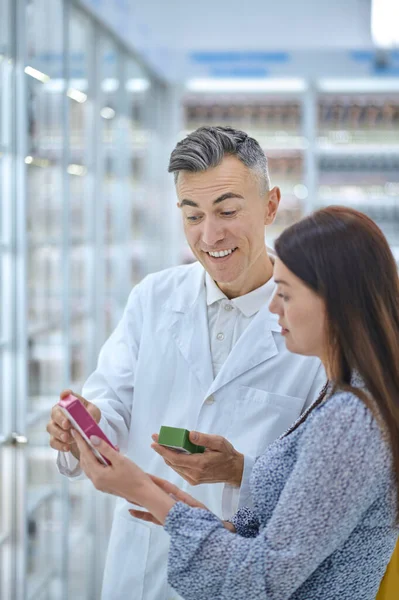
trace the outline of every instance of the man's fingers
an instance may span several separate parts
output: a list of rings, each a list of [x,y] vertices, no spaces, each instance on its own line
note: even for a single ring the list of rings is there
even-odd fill
[[[190,471],[187,469],[180,469],[169,464],[165,461],[168,466],[169,466],[179,475],[192,486],[198,485],[198,481],[190,475]]]
[[[94,417],[95,417],[97,413],[99,410],[97,406],[91,403],[87,403],[86,408],[90,415]]]
[[[166,460],[174,466],[186,468],[194,468],[199,465],[197,464],[200,459],[199,457],[203,455],[189,455],[172,450],[158,444],[152,444],[151,447]]]
[[[209,450],[213,450],[220,451],[224,449],[229,442],[221,436],[201,433],[202,432],[190,431],[190,441],[197,445],[203,446]],[[154,433],[151,437],[156,444],[157,448],[153,445],[151,446],[155,449],[164,447],[158,445],[159,435]]]
[[[73,443],[73,439],[70,433],[57,425],[54,421],[50,421],[47,426],[46,429],[49,434],[59,442],[66,444]]]
[[[60,399],[63,399],[70,395],[72,395],[79,399],[85,406],[87,405],[88,401],[84,398],[72,390],[70,389],[65,389],[67,390],[63,390],[60,394]]]
[[[221,451],[226,447],[227,440],[221,436],[215,435],[206,434],[194,431],[191,431],[189,437],[191,442],[197,445],[202,446],[210,450]]]
[[[199,482],[198,477],[195,471],[189,468],[185,467],[181,467],[174,465],[165,459],[165,464],[175,471],[179,475],[192,486],[198,485]]]
[[[96,422],[99,423],[101,416],[101,412],[99,408],[94,404],[85,399],[84,397],[69,389],[61,391],[60,398],[63,399],[69,395],[72,395],[79,399]],[[65,428],[70,428],[71,426],[69,422],[64,415],[64,414],[56,404],[53,408],[52,416],[54,419],[53,413],[59,412],[61,416],[57,416],[57,421],[59,425]],[[64,426],[61,422],[63,419],[65,422]]]
[[[67,430],[71,429],[71,424],[67,418],[65,416],[61,409],[58,405],[55,405],[52,410],[51,413],[51,420],[55,422],[58,426],[67,431]]]
[[[61,442],[52,436],[50,438],[50,447],[58,451],[65,452],[69,452],[71,448],[69,447],[71,446],[64,444],[66,443]]]
[[[93,407],[97,410],[99,410],[95,406],[82,396],[73,391],[69,389],[65,390],[63,390],[60,395],[60,398],[63,399],[67,396],[72,395],[79,399],[88,410],[90,413],[94,412]]]
[[[194,487],[200,483],[200,476],[206,465],[207,458],[205,454],[188,455],[177,453],[173,451],[165,449],[158,445],[151,446],[161,455],[167,465],[171,468],[186,481]]]

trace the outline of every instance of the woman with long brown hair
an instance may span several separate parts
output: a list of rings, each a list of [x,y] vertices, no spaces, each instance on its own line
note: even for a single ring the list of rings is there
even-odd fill
[[[167,482],[152,477],[97,439],[92,440],[112,464],[104,468],[95,459],[82,439],[76,436],[81,453],[81,466],[98,489],[121,496],[146,508],[148,512],[130,511],[135,517],[163,525],[171,538],[168,573],[169,581],[182,597],[187,599],[270,600],[374,600],[398,537],[399,509],[399,288],[397,268],[387,242],[379,228],[366,216],[350,208],[330,207],[316,212],[284,231],[275,244],[277,256],[274,271],[277,288],[269,309],[277,315],[288,350],[298,354],[318,356],[324,363],[329,381],[318,400],[285,435],[271,445],[255,464],[251,478],[252,508],[241,508],[230,522],[222,522],[190,496]]]

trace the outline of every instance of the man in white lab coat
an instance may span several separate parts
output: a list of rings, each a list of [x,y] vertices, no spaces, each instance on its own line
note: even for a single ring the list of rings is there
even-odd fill
[[[111,441],[146,471],[168,479],[193,495],[221,517],[229,517],[239,506],[251,504],[248,482],[254,459],[294,421],[317,397],[325,381],[325,373],[317,359],[288,353],[276,317],[268,311],[268,304],[274,292],[273,265],[264,241],[264,227],[273,222],[280,200],[280,189],[270,187],[266,158],[258,143],[241,131],[220,127],[203,127],[181,141],[171,155],[169,171],[174,173],[179,207],[181,211],[187,240],[198,262],[149,275],[131,293],[121,321],[101,350],[97,368],[84,386],[83,395],[89,409]],[[117,503],[104,575],[103,600],[171,600],[179,597],[168,585],[166,577],[168,537],[163,528],[131,518],[127,501],[119,499]],[[61,451],[58,460],[60,472],[73,478],[80,476],[78,453],[68,432],[68,424],[55,406],[48,428],[51,446]],[[154,444],[151,438],[163,425],[182,427],[200,433],[195,442],[209,448],[203,455],[183,456]]]

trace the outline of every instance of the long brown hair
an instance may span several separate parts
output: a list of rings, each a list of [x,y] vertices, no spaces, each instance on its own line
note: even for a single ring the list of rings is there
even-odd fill
[[[355,394],[373,411],[386,434],[392,451],[394,470],[399,483],[399,282],[397,266],[386,239],[376,224],[364,214],[353,209],[339,206],[330,206],[314,213],[286,229],[274,243],[277,255],[287,268],[324,299],[327,313],[328,365],[334,388],[348,390]],[[368,394],[350,385],[353,371],[358,372],[365,384]],[[397,505],[399,519],[399,493]]]

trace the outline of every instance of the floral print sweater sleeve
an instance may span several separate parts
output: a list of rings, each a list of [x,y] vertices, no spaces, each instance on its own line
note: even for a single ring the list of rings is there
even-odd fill
[[[225,529],[219,519],[208,511],[176,503],[167,516],[165,527],[171,538],[168,567],[168,580],[185,600],[287,600],[291,598],[306,600],[310,598],[361,600],[374,597],[396,541],[397,533],[393,525],[395,516],[394,505],[388,499],[392,479],[390,451],[372,414],[356,396],[342,392],[332,396],[322,405],[313,411],[306,421],[291,434],[275,443],[256,463],[251,482],[255,513],[243,508],[231,521],[238,527],[236,535]],[[365,583],[360,564],[358,582],[356,568],[348,557],[363,556],[366,561],[374,560],[366,570],[369,574]],[[372,514],[377,527],[365,529],[362,525]],[[275,496],[267,493],[266,480],[274,482],[269,490],[277,489]]]

